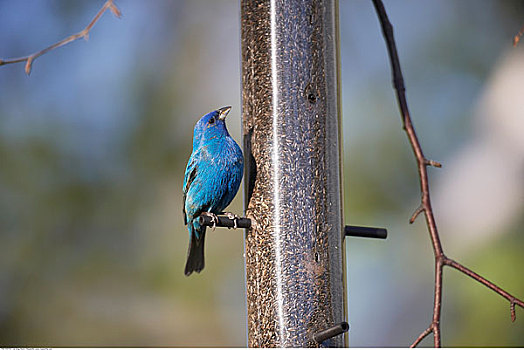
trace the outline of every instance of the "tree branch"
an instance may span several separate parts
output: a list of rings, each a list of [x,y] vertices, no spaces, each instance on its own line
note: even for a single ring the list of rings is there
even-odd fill
[[[83,37],[86,41],[89,36],[89,32],[106,10],[109,9],[115,16],[119,18],[121,17],[121,13],[117,6],[114,4],[113,0],[107,0],[102,7],[91,21],[83,30],[64,39],[42,50],[27,56],[11,59],[0,59],[0,66],[15,63],[26,62],[25,69],[26,74],[28,75],[31,73],[32,65],[35,59],[44,54],[52,50],[62,46],[79,39]]]
[[[419,336],[413,343],[410,347],[412,348],[417,346],[422,340],[430,334],[432,333],[433,329],[432,327],[428,327],[425,331],[420,334]]]
[[[493,283],[461,264],[450,258],[447,258],[443,261],[444,265],[449,266],[459,271],[475,280],[485,286],[492,290],[510,302],[510,310],[512,322],[516,321],[515,306],[516,304],[524,309],[524,302]]]
[[[432,208],[430,194],[427,170],[427,166],[441,167],[440,163],[427,159],[424,155],[410,116],[405,93],[405,88],[398,55],[394,38],[393,29],[381,0],[372,0],[379,19],[387,47],[392,70],[393,84],[396,93],[402,119],[403,127],[406,132],[417,162],[422,199],[420,205],[411,218],[409,223],[413,223],[419,214],[424,213],[433,249],[435,262],[434,306],[432,320],[428,328],[423,331],[410,347],[415,347],[432,332],[434,336],[434,347],[441,347],[441,328],[440,330],[443,273],[443,266],[449,266],[468,276],[494,291],[509,301],[512,321],[515,321],[515,304],[524,308],[524,302],[461,264],[449,258],[444,254]],[[518,36],[520,38],[524,30],[524,26]]]

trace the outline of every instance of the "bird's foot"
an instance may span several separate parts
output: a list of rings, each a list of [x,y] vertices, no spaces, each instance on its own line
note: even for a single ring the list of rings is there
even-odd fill
[[[225,214],[229,219],[233,220],[234,224],[234,225],[233,229],[237,229],[238,225],[237,224],[237,220],[241,218],[240,217],[233,213],[230,212],[226,212],[222,214]],[[230,228],[229,226],[228,228]]]
[[[218,222],[218,216],[216,214],[209,212],[203,212],[202,214],[206,215],[211,217],[211,221],[213,225],[211,227],[212,230],[214,231]]]

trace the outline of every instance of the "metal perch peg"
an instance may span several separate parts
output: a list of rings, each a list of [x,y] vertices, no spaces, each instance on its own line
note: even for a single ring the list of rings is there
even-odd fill
[[[383,228],[368,227],[356,226],[345,226],[344,232],[346,236],[368,238],[387,239],[387,229]]]
[[[237,228],[251,228],[251,219],[243,217],[239,217],[234,219],[227,216],[216,216],[216,219],[209,215],[205,214],[201,214],[199,218],[199,223],[204,226],[209,226],[233,228],[235,227],[235,220]],[[345,226],[344,232],[345,236],[359,237],[364,238],[368,238],[387,239],[387,229],[382,228],[355,226],[347,225],[349,226]]]
[[[205,214],[200,214],[199,221],[200,225],[213,227],[213,225],[217,227],[221,227],[234,228],[236,223],[236,228],[251,228],[251,221],[249,218],[241,217],[235,218],[231,218],[227,216],[216,216],[216,221],[214,221],[213,217]]]
[[[314,335],[313,337],[316,342],[320,344],[324,341],[344,333],[348,331],[349,330],[349,326],[347,322],[342,322],[319,332]]]

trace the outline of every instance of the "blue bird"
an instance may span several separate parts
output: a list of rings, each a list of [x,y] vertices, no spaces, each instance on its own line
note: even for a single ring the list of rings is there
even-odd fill
[[[199,224],[198,219],[202,213],[208,213],[214,218],[228,206],[237,193],[243,174],[243,155],[241,149],[228,132],[225,123],[225,119],[232,107],[228,106],[218,109],[203,116],[195,125],[193,137],[193,149],[185,171],[183,190],[183,206],[184,224],[188,226],[189,236],[189,246],[184,275],[188,276],[194,271],[199,272],[205,267],[204,256],[204,243],[206,227]]]

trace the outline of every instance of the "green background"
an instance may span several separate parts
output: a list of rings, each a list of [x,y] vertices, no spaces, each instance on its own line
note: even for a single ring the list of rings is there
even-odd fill
[[[240,34],[238,1],[152,1],[122,0],[117,3],[124,16],[119,21],[107,12],[93,29],[88,42],[81,40],[36,59],[31,77],[25,76],[23,64],[0,67],[0,344],[4,346],[242,346],[246,344],[243,250],[242,232],[222,229],[209,233],[206,245],[206,270],[187,279],[183,273],[188,239],[181,213],[183,171],[191,150],[192,127],[201,115],[224,105],[234,106],[227,123],[232,136],[240,142]],[[386,1],[385,5],[394,26],[413,119],[427,157],[443,162],[443,169],[429,169],[437,221],[446,253],[519,296],[524,298],[524,188],[524,148],[516,135],[524,135],[524,67],[524,46],[513,48],[510,40],[524,23],[524,6],[519,1]],[[408,220],[420,200],[415,161],[402,128],[393,91],[386,50],[371,1],[340,1],[342,103],[343,111],[345,220],[351,224],[388,227],[388,241],[350,238],[347,245],[348,299],[351,346],[408,346],[430,323],[433,298],[433,257],[423,217],[410,227]],[[524,346],[524,312],[517,307],[517,323],[510,322],[509,303],[475,282],[451,270],[445,270],[442,335],[444,346]],[[24,56],[83,28],[104,1],[33,1],[1,0],[0,5],[0,58]],[[241,214],[243,198],[240,193],[229,209]]]

